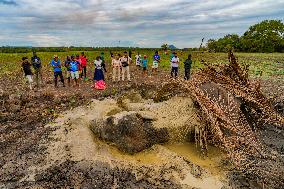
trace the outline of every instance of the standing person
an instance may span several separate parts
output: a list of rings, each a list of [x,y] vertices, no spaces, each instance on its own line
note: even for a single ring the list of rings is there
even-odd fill
[[[139,53],[139,51],[135,57],[136,65],[137,67],[141,67],[141,55]]]
[[[132,57],[131,59],[132,55],[132,51],[130,49],[129,52],[129,56],[132,61]]]
[[[131,59],[128,55],[127,52],[124,52],[124,56],[122,57],[121,57],[120,61],[121,59],[122,69],[122,81],[124,81],[125,77],[125,71],[127,76],[128,81],[131,81],[130,76],[130,71],[129,67]]]
[[[64,80],[62,72],[61,65],[60,61],[57,55],[54,55],[54,57],[52,61],[51,62],[51,66],[53,67],[54,71],[54,82],[56,89],[57,87],[57,82],[58,82],[57,80],[59,75],[61,81],[63,85],[63,87],[65,87]]]
[[[30,90],[32,90],[33,79],[32,78],[33,72],[32,74],[31,66],[30,62],[29,62],[27,57],[23,57],[22,60],[22,69],[24,73],[24,75],[27,80],[28,81]]]
[[[153,57],[153,61],[152,72],[155,73],[157,72],[158,66],[160,63],[160,59],[161,59],[159,54],[158,51],[156,51],[154,56]]]
[[[187,59],[185,60],[184,64],[185,74],[185,78],[184,76],[185,80],[189,80],[190,78],[190,72],[192,64],[192,58],[191,54],[189,54]]]
[[[85,52],[82,52],[80,57],[82,69],[82,78],[84,75],[84,80],[85,80],[89,79],[87,77],[87,64],[88,60],[85,54],[83,53]]]
[[[171,67],[172,65],[171,75],[172,79],[173,77],[177,78],[178,74],[179,60],[179,59],[176,52],[172,53],[174,54],[174,56],[171,60]]]
[[[105,69],[103,66],[102,61],[100,56],[98,56],[94,62],[95,69],[94,74],[94,87],[96,88],[97,85],[95,84],[100,81],[100,82],[105,80],[104,74],[103,70]]]
[[[113,80],[115,83],[117,77],[117,81],[120,81],[120,77],[121,67],[122,66],[121,63],[119,55],[118,55],[113,59],[112,59],[113,75]]]
[[[145,54],[142,61],[143,73],[145,75],[147,75],[147,66],[148,62],[147,57]]]
[[[66,77],[68,81],[68,86],[70,86],[71,78],[71,69],[70,65],[71,61],[71,57],[69,56],[67,56],[65,61],[64,65],[66,69]]]
[[[82,79],[83,75],[82,74],[82,62],[79,55],[77,53],[76,58],[76,60],[78,64],[78,67],[79,79]]]
[[[73,56],[71,56],[70,68],[70,72],[72,80],[76,81],[75,82],[75,85],[78,86],[79,86],[79,81],[78,83],[79,77],[79,63],[76,59],[75,61],[75,57]]]
[[[37,56],[36,52],[33,52],[33,57],[31,59],[32,64],[35,71],[36,79],[35,77],[36,81],[36,86],[39,87],[43,82],[42,72],[42,68],[41,59]]]

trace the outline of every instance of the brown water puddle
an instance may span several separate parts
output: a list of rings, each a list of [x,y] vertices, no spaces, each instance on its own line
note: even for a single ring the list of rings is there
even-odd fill
[[[224,169],[224,168],[221,164],[222,159],[225,158],[225,154],[219,149],[213,146],[208,146],[208,152],[206,157],[202,156],[201,152],[196,148],[195,143],[183,143],[179,144],[171,144],[163,145],[166,147],[171,151],[182,157],[183,157],[194,164],[199,165],[199,166],[208,170],[213,174],[211,175],[221,176],[225,176]]]

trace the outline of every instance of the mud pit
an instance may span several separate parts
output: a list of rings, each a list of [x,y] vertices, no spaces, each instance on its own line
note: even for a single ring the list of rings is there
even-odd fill
[[[33,187],[39,186],[58,187],[70,186],[70,184],[79,188],[193,188],[222,188],[228,185],[228,183],[222,162],[223,157],[218,149],[212,147],[209,151],[208,156],[204,160],[196,149],[194,143],[187,143],[187,134],[198,122],[195,118],[192,101],[188,98],[182,97],[173,97],[170,100],[154,104],[153,100],[143,100],[142,98],[137,101],[130,100],[126,100],[127,111],[115,99],[106,99],[101,101],[95,100],[87,107],[78,107],[61,115],[55,122],[46,126],[56,128],[52,135],[53,142],[41,145],[47,147],[46,160],[46,164],[39,167],[33,167],[29,168],[30,175],[21,181],[27,186],[27,183],[37,183],[29,185]],[[152,126],[157,129],[168,128],[170,134],[167,143],[159,144],[154,144],[141,152],[130,155],[119,150],[115,144],[99,139],[91,130],[94,125],[94,120],[99,120],[106,119],[111,116],[130,113],[135,113],[141,114],[144,118],[153,119]],[[68,175],[72,175],[69,179]]]

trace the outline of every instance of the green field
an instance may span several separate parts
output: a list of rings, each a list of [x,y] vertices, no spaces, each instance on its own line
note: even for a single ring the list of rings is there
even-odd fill
[[[249,65],[250,77],[259,76],[262,71],[262,76],[264,80],[270,77],[284,77],[284,53],[272,53],[268,54],[262,53],[236,53],[239,63],[243,65]],[[0,76],[17,77],[17,76],[21,70],[21,58],[25,56],[30,58],[32,55],[32,53],[0,53]],[[204,60],[210,64],[223,64],[228,63],[227,54],[223,53],[191,52],[193,61],[193,71],[201,68],[204,66],[199,61]],[[67,55],[73,55],[80,54],[80,52],[60,52],[56,53],[52,52],[37,52],[38,56],[42,59],[44,70],[52,71],[49,63],[55,53],[60,57],[61,61],[64,61]],[[162,51],[160,53],[162,61],[160,66],[167,70],[170,66],[170,61],[169,55],[165,55]],[[90,63],[99,55],[101,51],[85,51]],[[154,51],[144,51],[142,50],[138,52],[142,55],[147,55],[151,64],[152,58]],[[179,51],[178,54],[181,60],[184,61],[190,52],[183,52]],[[105,51],[105,58],[107,63],[110,64],[110,53]],[[136,52],[132,51],[132,58],[134,59]],[[113,52],[114,54],[118,53],[123,54],[123,51],[119,52]],[[93,65],[89,63],[91,69],[93,69]]]

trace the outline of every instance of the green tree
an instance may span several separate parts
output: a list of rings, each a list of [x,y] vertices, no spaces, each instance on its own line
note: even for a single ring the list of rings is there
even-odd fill
[[[168,48],[168,44],[164,44],[160,47],[164,50],[167,50]]]
[[[250,27],[248,31],[245,32],[241,39],[242,50],[244,51],[253,52],[282,52],[284,49],[284,24],[279,20],[265,20],[261,22]]]

